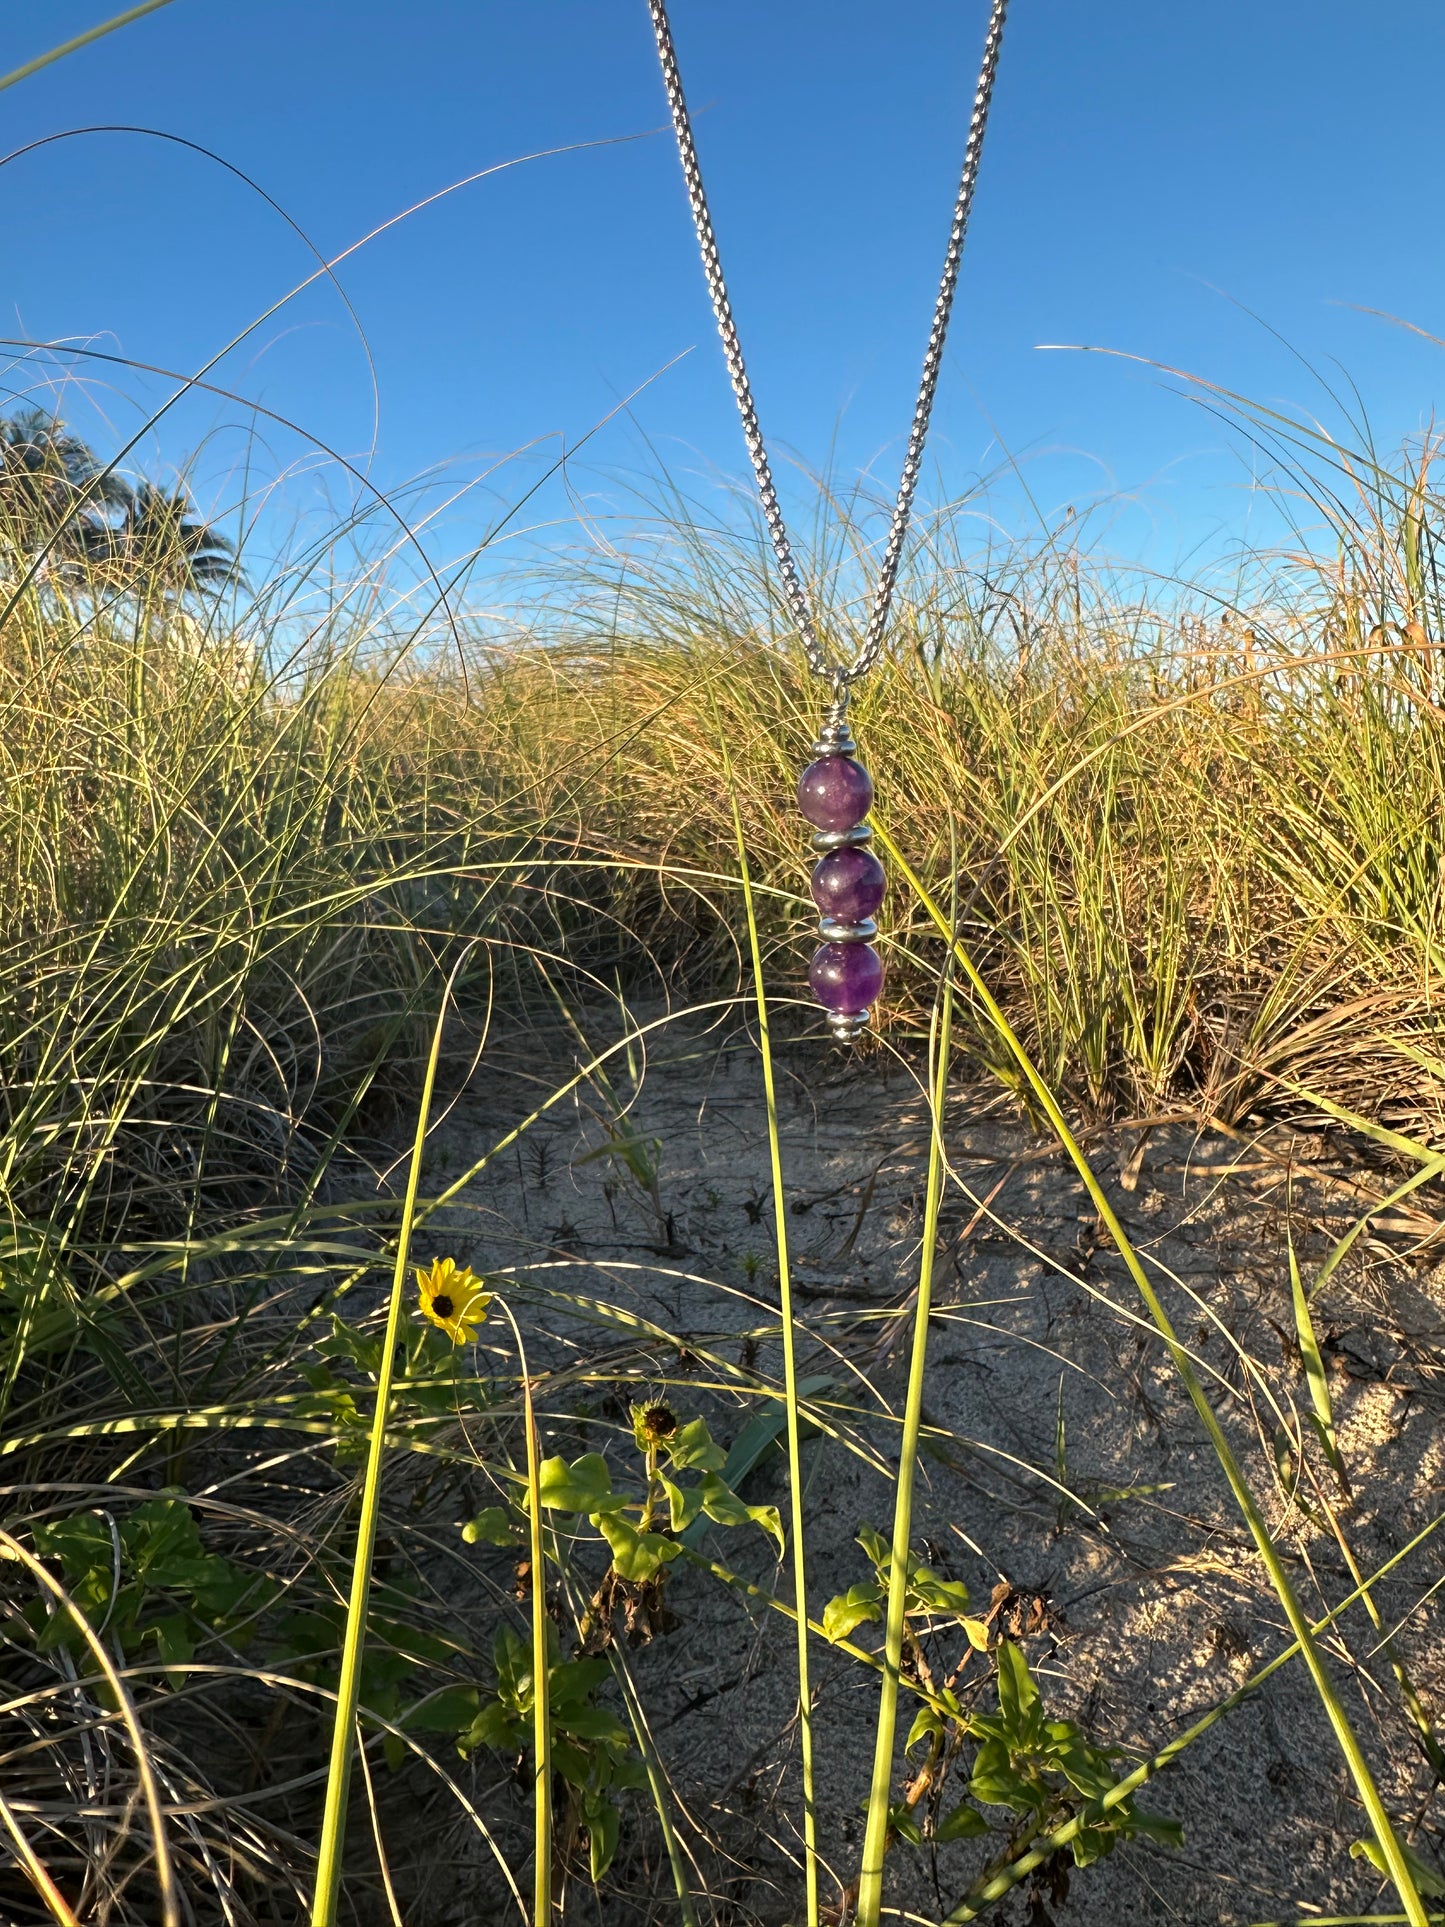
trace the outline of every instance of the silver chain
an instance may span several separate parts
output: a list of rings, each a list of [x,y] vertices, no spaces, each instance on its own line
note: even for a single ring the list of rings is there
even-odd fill
[[[863,642],[851,665],[830,664],[821,642],[812,606],[796,564],[778,499],[723,274],[684,95],[665,0],[648,0],[667,95],[706,279],[765,520],[786,598],[812,671],[831,680],[839,697],[875,665],[883,649],[888,619],[919,477],[976,181],[1009,0],[993,0],[944,264],[898,491]]]

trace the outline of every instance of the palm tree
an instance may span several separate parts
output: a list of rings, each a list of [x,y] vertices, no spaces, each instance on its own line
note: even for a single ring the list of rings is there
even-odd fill
[[[43,573],[55,575],[84,556],[90,539],[105,525],[107,514],[126,507],[132,494],[128,485],[118,474],[103,474],[104,465],[87,445],[68,431],[58,417],[32,406],[0,420],[0,549],[16,574],[42,559]]]
[[[197,590],[216,591],[239,576],[232,541],[210,524],[193,516],[189,495],[180,484],[169,491],[145,480],[129,491],[119,521],[103,521],[85,532],[86,561],[106,578],[122,588],[142,586],[174,595]]]
[[[27,408],[0,420],[0,569],[14,577],[31,569],[55,585],[74,586],[102,583],[111,589],[176,595],[215,590],[240,577],[231,540],[195,515],[188,492],[179,484],[169,491],[145,480],[134,486],[106,467],[97,454],[56,416],[38,408]]]

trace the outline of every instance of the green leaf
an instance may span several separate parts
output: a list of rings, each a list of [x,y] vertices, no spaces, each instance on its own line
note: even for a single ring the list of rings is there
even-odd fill
[[[739,1499],[723,1482],[716,1472],[707,1472],[700,1487],[702,1508],[708,1518],[721,1525],[757,1524],[776,1544],[780,1557],[784,1554],[785,1545],[780,1515],[775,1506],[749,1504]]]
[[[443,1688],[414,1705],[404,1713],[399,1723],[404,1729],[459,1734],[471,1731],[480,1714],[478,1688],[474,1685],[459,1684]]]
[[[586,1788],[592,1776],[595,1754],[586,1745],[574,1742],[562,1735],[554,1734],[552,1746],[552,1766],[570,1786],[580,1790]]]
[[[721,1471],[726,1456],[722,1448],[713,1441],[705,1421],[698,1417],[683,1426],[663,1446],[671,1465],[675,1470],[698,1469],[716,1473]]]
[[[911,1752],[915,1745],[926,1739],[935,1739],[943,1733],[943,1722],[933,1707],[925,1703],[919,1707],[905,1742],[905,1752]]]
[[[606,1680],[613,1676],[613,1671],[605,1659],[560,1659],[547,1673],[547,1689],[555,1710],[568,1705],[579,1705]]]
[[[899,1803],[889,1808],[888,1819],[889,1830],[900,1839],[914,1846],[922,1846],[922,1833],[920,1824],[913,1810],[905,1803]]]
[[[626,1502],[624,1496],[613,1494],[610,1470],[601,1454],[589,1452],[570,1464],[561,1456],[544,1459],[539,1469],[538,1494],[541,1506],[550,1509],[589,1514],[616,1509]]]
[[[187,1584],[186,1564],[203,1556],[199,1532],[188,1505],[172,1497],[162,1496],[140,1505],[120,1527],[121,1542],[137,1577],[149,1585]]]
[[[214,1622],[223,1622],[242,1611],[253,1612],[276,1596],[277,1588],[265,1575],[246,1572],[217,1555],[205,1555],[194,1563],[186,1585],[198,1610]]]
[[[555,1710],[554,1723],[559,1730],[578,1740],[599,1741],[609,1745],[626,1745],[630,1732],[612,1712],[605,1708],[584,1705],[565,1710]]]
[[[1006,1639],[1000,1639],[997,1650],[999,1710],[1004,1730],[1019,1752],[1032,1747],[1041,1735],[1041,1714],[1038,1691],[1021,1648]]]
[[[155,1638],[161,1662],[167,1666],[184,1666],[194,1658],[195,1642],[190,1625],[184,1615],[174,1614],[152,1623],[147,1629],[147,1636]],[[179,1677],[172,1683],[181,1684]]]
[[[1051,1750],[1065,1776],[1073,1787],[1090,1799],[1099,1799],[1110,1790],[1116,1779],[1107,1755],[1087,1744],[1071,1729],[1069,1734],[1053,1741]]]
[[[928,1568],[917,1568],[909,1579],[910,1606],[935,1614],[961,1617],[966,1613],[970,1600],[968,1588],[963,1582],[943,1580]]]
[[[612,1551],[614,1568],[620,1577],[639,1583],[651,1579],[662,1566],[677,1557],[683,1549],[678,1542],[656,1532],[641,1532],[623,1517],[603,1513],[592,1515],[592,1523],[598,1527]]]
[[[499,1698],[513,1705],[520,1714],[529,1710],[532,1687],[532,1651],[530,1641],[522,1639],[508,1624],[499,1625],[493,1644],[493,1660],[498,1679]]]
[[[1111,1828],[1083,1827],[1071,1842],[1073,1858],[1076,1866],[1083,1868],[1093,1864],[1112,1853],[1119,1837],[1118,1830]]]
[[[961,1802],[946,1815],[937,1822],[934,1837],[937,1842],[944,1843],[955,1840],[978,1837],[988,1832],[987,1822],[979,1811],[966,1802]]]
[[[684,1488],[659,1473],[659,1480],[669,1500],[671,1526],[674,1533],[681,1535],[699,1515],[702,1507],[702,1491],[696,1487]]]
[[[510,1548],[521,1542],[524,1536],[522,1529],[515,1521],[507,1508],[498,1505],[485,1508],[462,1526],[461,1535],[467,1544],[485,1543],[500,1547]]]
[[[891,1549],[888,1543],[876,1529],[865,1523],[861,1526],[855,1540],[863,1549],[881,1575],[886,1574],[891,1564]]]
[[[987,1652],[989,1647],[989,1629],[986,1623],[978,1618],[965,1616],[962,1620],[962,1626],[971,1647],[979,1652]]]
[[[323,1357],[344,1358],[370,1376],[376,1376],[380,1369],[383,1340],[379,1337],[368,1337],[352,1329],[337,1314],[332,1313],[330,1334],[316,1343],[315,1350]]]
[[[861,1582],[830,1601],[824,1609],[822,1620],[824,1636],[834,1642],[847,1638],[861,1623],[881,1620],[881,1589],[876,1582]]]
[[[601,1658],[561,1661],[549,1668],[549,1696],[554,1712],[560,1712],[572,1706],[579,1705],[605,1680],[611,1677],[612,1670],[608,1661]]]
[[[725,1481],[734,1491],[787,1429],[787,1406],[783,1400],[770,1398],[763,1402],[758,1412],[740,1430],[729,1447],[722,1474]],[[800,1401],[834,1389],[836,1381],[830,1375],[807,1376],[798,1382],[796,1389]],[[805,1419],[801,1419],[799,1429],[800,1438],[816,1436],[818,1428]]]
[[[1445,1897],[1445,1880],[1437,1869],[1428,1864],[1405,1843],[1400,1842],[1401,1851],[1419,1892],[1425,1898]],[[1388,1879],[1391,1875],[1382,1850],[1375,1838],[1356,1840],[1351,1844],[1350,1853],[1352,1857],[1365,1859]]]
[[[590,1873],[594,1884],[601,1880],[609,1868],[616,1853],[619,1835],[619,1814],[614,1804],[606,1798],[588,1802],[584,1816],[589,1838]]]
[[[1019,1811],[1028,1810],[1034,1803],[1030,1791],[1013,1767],[1008,1747],[1001,1739],[988,1739],[978,1748],[969,1790],[975,1798],[986,1804],[1007,1806]]]
[[[114,1548],[110,1529],[107,1522],[91,1511],[37,1524],[32,1531],[35,1549],[40,1557],[59,1558],[68,1580],[94,1568],[103,1567],[107,1573],[112,1571]]]
[[[1127,1832],[1143,1834],[1164,1846],[1181,1847],[1184,1841],[1184,1828],[1178,1820],[1129,1806],[1127,1812]]]
[[[507,1752],[518,1750],[525,1744],[527,1726],[499,1700],[493,1699],[486,1703],[466,1731],[459,1736],[456,1749],[463,1757],[482,1745]]]

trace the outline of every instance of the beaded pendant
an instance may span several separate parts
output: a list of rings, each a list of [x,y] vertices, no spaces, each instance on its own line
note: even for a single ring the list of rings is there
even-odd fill
[[[875,795],[871,776],[855,758],[856,745],[846,720],[846,694],[834,702],[797,787],[800,812],[814,828],[813,847],[821,854],[809,884],[820,914],[819,933],[823,940],[812,957],[808,979],[837,1041],[855,1041],[868,1026],[883,979],[882,959],[871,941],[877,934],[876,915],[886,891],[885,871],[869,847],[873,833],[866,820]]]

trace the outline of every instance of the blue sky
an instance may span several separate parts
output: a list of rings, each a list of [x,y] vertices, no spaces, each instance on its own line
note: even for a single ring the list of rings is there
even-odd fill
[[[1110,499],[1110,547],[1165,562],[1247,527],[1250,460],[1239,440],[1145,367],[1103,357],[1039,352],[1039,343],[1087,343],[1182,366],[1268,402],[1333,416],[1305,362],[1355,381],[1383,444],[1418,431],[1436,405],[1442,351],[1357,309],[1375,307],[1445,333],[1433,79],[1445,62],[1445,10],[1427,0],[1015,1],[936,423],[935,456],[946,488],[1015,460],[1040,511]],[[743,474],[743,456],[687,219],[642,0],[177,1],[0,97],[7,148],[87,124],[129,122],[199,141],[254,178],[328,254],[459,178],[557,145],[614,141],[492,173],[389,230],[338,271],[375,355],[382,407],[372,475],[388,489],[439,467],[460,481],[511,450],[531,449],[487,484],[500,500],[645,383],[644,393],[583,452],[579,488],[664,462],[685,478]],[[985,0],[675,0],[675,26],[721,241],[767,434],[779,447],[848,478],[866,466],[891,491],[918,370],[986,11]],[[4,334],[74,342],[177,369],[194,369],[310,270],[304,245],[250,189],[197,154],[134,134],[102,133],[51,143],[0,170]],[[372,402],[365,355],[336,292],[318,285],[264,324],[213,377],[360,461],[372,442]],[[200,485],[222,488],[244,449],[237,407],[201,398],[176,411],[146,442],[153,466],[201,447]],[[14,0],[0,25],[4,69],[108,16],[120,0]],[[70,410],[97,437],[132,432],[165,385],[94,363]],[[261,473],[301,467],[279,499],[289,513],[341,488],[293,433],[268,427],[251,455]],[[572,498],[555,485],[528,507],[523,524],[565,531]],[[1032,513],[1017,483],[994,496],[1002,520],[1022,528]],[[487,506],[474,498],[452,516],[453,547],[482,525]]]

